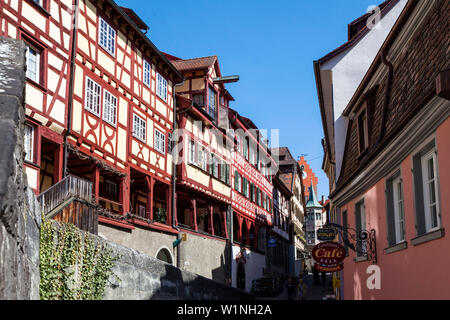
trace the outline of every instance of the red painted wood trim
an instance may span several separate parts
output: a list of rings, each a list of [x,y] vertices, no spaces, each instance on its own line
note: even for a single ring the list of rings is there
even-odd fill
[[[131,220],[133,224],[141,226],[147,228],[155,230],[157,230],[173,234],[175,235],[179,233],[178,230],[175,229],[171,227],[170,226],[155,222],[151,224],[144,221],[142,221],[138,219],[133,219]]]
[[[134,230],[135,228],[134,226],[126,222],[123,222],[109,218],[101,216],[99,216],[99,223],[101,223],[115,226],[123,228],[130,230]]]

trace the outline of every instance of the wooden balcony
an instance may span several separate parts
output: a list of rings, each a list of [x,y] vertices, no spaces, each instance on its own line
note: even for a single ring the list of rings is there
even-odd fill
[[[94,234],[98,234],[98,221],[97,206],[94,202],[92,196],[93,184],[89,181],[73,176],[69,176],[64,179],[47,190],[37,198],[41,206],[41,213],[48,219],[52,219],[60,222],[73,224],[80,229]]]

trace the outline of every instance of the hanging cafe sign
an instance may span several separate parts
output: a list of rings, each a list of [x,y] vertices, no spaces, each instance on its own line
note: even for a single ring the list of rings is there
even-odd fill
[[[331,273],[340,271],[344,269],[343,262],[346,256],[346,251],[344,247],[338,243],[334,242],[324,242],[315,246],[312,251],[312,257],[316,263],[314,267],[317,271]]]

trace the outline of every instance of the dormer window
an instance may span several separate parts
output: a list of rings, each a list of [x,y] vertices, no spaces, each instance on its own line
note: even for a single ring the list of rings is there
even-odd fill
[[[364,153],[367,149],[369,145],[369,136],[368,123],[367,110],[365,107],[359,114],[357,117],[358,129],[359,152],[360,154]]]

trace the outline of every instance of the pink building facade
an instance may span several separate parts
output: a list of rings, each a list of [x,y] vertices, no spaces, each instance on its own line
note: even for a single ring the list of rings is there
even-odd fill
[[[335,276],[341,279],[341,287],[337,295],[344,300],[385,300],[450,299],[450,290],[448,278],[450,239],[446,232],[450,227],[450,158],[450,108],[448,47],[449,39],[447,29],[450,11],[450,3],[444,0],[409,0],[342,115],[348,122],[344,145],[342,168],[335,182],[336,187],[331,194],[331,222],[341,226],[340,241],[347,246],[348,256],[344,263],[344,270]]]

